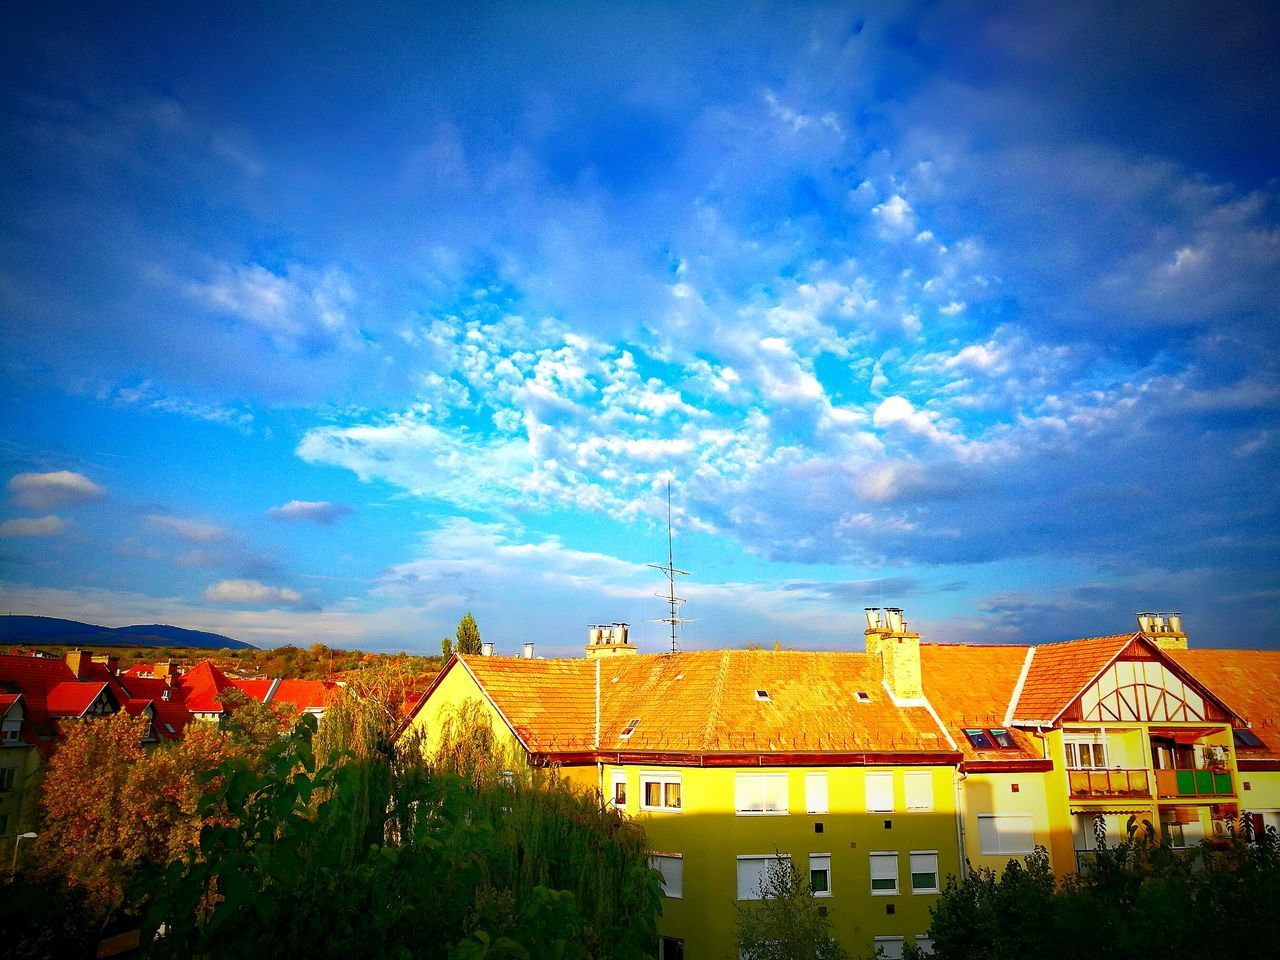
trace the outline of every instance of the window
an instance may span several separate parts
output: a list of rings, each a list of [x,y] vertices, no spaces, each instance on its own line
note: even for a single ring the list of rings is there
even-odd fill
[[[737,900],[751,900],[762,899],[764,889],[767,882],[769,866],[778,858],[789,862],[789,855],[739,855],[736,860],[737,878]]]
[[[827,774],[823,772],[806,772],[805,777],[806,805],[807,812],[811,814],[825,814],[829,812]]]
[[[1106,748],[1105,743],[1093,741],[1067,741],[1064,745],[1066,753],[1067,769],[1103,769],[1108,766]]]
[[[856,691],[856,700],[861,703],[867,703],[871,702],[871,696],[865,691]]]
[[[17,742],[20,738],[20,727],[16,725],[11,728],[7,727],[0,731],[0,741],[7,742]]]
[[[1244,729],[1233,729],[1233,735],[1234,743],[1239,748],[1259,748],[1264,746],[1263,742],[1251,731]]]
[[[8,829],[8,814],[0,814],[0,836],[4,836],[7,835]]]
[[[171,734],[176,734],[176,730],[172,724],[166,722],[163,725],[166,731]]]
[[[631,719],[620,734],[620,738],[625,739],[629,738],[634,732],[640,722],[639,718]]]
[[[893,772],[878,773],[867,773],[865,778],[866,790],[866,806],[868,812],[892,812],[894,808],[893,797]]]
[[[932,956],[934,952],[934,948],[932,939],[925,935],[916,935],[915,939],[915,943],[917,954],[921,956]]]
[[[938,875],[938,855],[936,851],[911,851],[910,858],[911,887],[913,894],[934,893],[939,892]]]
[[[1009,732],[1003,728],[989,728],[988,733],[993,741],[998,747],[1008,749],[1017,747]]]
[[[755,698],[759,701],[771,701],[771,696],[767,690],[757,689],[755,692]]]
[[[967,728],[963,732],[973,746],[978,749],[994,749],[994,744],[986,730],[978,728],[971,729]]]
[[[614,771],[611,776],[612,790],[611,788],[612,802],[614,806],[621,809],[626,807],[627,801],[627,776],[625,771]]]
[[[886,960],[902,960],[904,953],[904,937],[899,936],[895,937],[874,937],[876,957]]]
[[[663,893],[665,897],[679,899],[683,897],[683,859],[681,855],[667,854],[655,854],[650,856],[650,867],[661,872],[663,884]]]
[[[933,789],[933,774],[928,771],[909,771],[904,776],[906,810],[911,811],[930,811],[934,810]]]
[[[681,809],[681,784],[680,774],[641,774],[641,810],[673,810],[677,811]]]
[[[0,791],[8,791],[12,789],[15,781],[16,772],[14,768],[8,767],[0,768]]]
[[[738,814],[784,814],[788,812],[788,774],[746,774],[740,773],[735,776],[735,808]]]
[[[663,936],[659,940],[658,960],[684,960],[684,941],[678,938]]]
[[[873,895],[892,895],[898,893],[898,854],[895,850],[888,852],[874,852],[870,854],[871,891]]]
[[[1033,842],[1032,819],[1030,814],[979,814],[978,820],[980,847],[981,853],[985,855],[998,854],[1023,854],[1033,852]]]
[[[810,885],[813,895],[821,897],[831,896],[831,854],[810,854],[809,859]]]

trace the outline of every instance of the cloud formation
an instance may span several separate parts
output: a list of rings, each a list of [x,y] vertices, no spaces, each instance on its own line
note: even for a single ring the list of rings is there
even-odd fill
[[[37,510],[46,510],[54,507],[85,502],[104,498],[107,490],[83,474],[65,470],[40,473],[20,473],[13,476],[6,485],[13,501],[22,506]]]
[[[36,518],[17,518],[0,522],[0,538],[40,538],[56,536],[65,532],[70,526],[69,522],[55,515],[48,515]]]
[[[293,500],[279,506],[268,508],[267,515],[273,519],[288,521],[303,521],[323,525],[331,525],[344,516],[353,512],[352,508],[345,504],[337,504],[326,501],[305,501]]]
[[[203,595],[206,600],[217,603],[234,604],[286,605],[296,605],[303,601],[302,595],[295,590],[267,585],[255,580],[243,579],[217,581],[205,589]]]

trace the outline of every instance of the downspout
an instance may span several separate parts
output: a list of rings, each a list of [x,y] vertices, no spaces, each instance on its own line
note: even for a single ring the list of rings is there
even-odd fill
[[[604,809],[606,801],[604,791],[603,769],[604,765],[599,755],[600,739],[600,660],[597,656],[595,660],[595,690],[594,713],[594,737],[593,744],[596,755],[598,778],[598,788],[601,801],[601,808]]]
[[[967,779],[967,773],[959,770],[958,763],[956,768],[957,774],[953,781],[953,787],[955,794],[955,802],[960,876],[962,881],[968,877],[968,867],[966,841],[965,815],[963,799],[964,791],[962,787],[963,781]]]

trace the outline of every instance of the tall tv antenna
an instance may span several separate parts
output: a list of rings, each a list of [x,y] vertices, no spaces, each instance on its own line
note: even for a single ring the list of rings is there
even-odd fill
[[[671,490],[671,483],[668,479],[667,484],[668,527],[668,563],[664,565],[651,563],[647,565],[664,573],[668,582],[668,590],[666,594],[654,594],[659,598],[667,601],[669,605],[669,617],[659,618],[649,622],[661,622],[670,624],[671,653],[679,652],[677,629],[678,625],[691,620],[679,616],[680,605],[687,601],[676,594],[676,575],[689,576],[688,572],[674,567],[672,523]]]

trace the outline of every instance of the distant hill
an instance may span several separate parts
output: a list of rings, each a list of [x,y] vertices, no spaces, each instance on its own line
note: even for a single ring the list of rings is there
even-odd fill
[[[46,644],[100,646],[184,647],[202,649],[257,649],[254,645],[218,634],[167,625],[136,625],[114,628],[51,617],[15,615],[2,615],[0,619],[0,643],[9,644],[20,643],[32,645]]]

